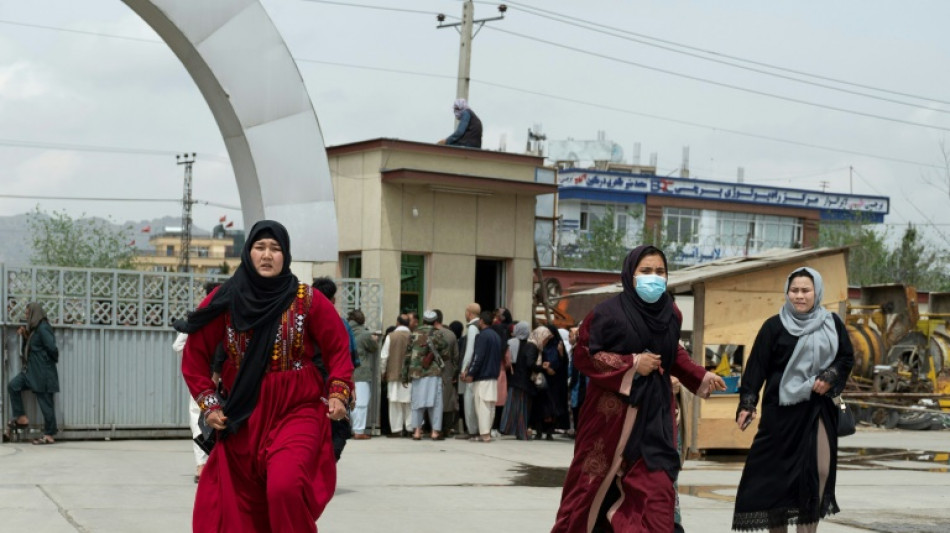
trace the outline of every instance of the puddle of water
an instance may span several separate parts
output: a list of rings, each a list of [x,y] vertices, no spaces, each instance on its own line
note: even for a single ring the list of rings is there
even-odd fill
[[[950,472],[950,453],[900,449],[839,447],[838,468],[864,468],[945,473]],[[517,475],[512,482],[513,486],[534,487],[563,487],[568,468],[560,467],[544,467],[528,465],[520,465],[512,469]],[[680,485],[679,490],[680,494],[695,496],[729,502],[734,501],[735,487],[716,485]],[[728,465],[743,465],[747,456],[747,452],[722,452],[714,455],[706,455],[701,461]],[[900,466],[905,462],[915,463],[909,466]]]
[[[519,474],[512,482],[513,486],[534,487],[562,487],[564,484],[568,468],[556,467],[543,467],[528,465],[520,465],[512,469]]]
[[[892,470],[900,470],[927,471],[941,473],[950,472],[950,453],[944,452],[884,448],[867,448],[839,447],[838,466],[858,466]],[[899,466],[899,462],[916,463],[912,466]]]
[[[721,485],[678,485],[678,494],[698,497],[708,499],[725,502],[734,502],[737,489],[735,486]]]
[[[892,448],[873,448],[839,447],[838,466],[848,468],[868,468],[892,470],[919,471],[927,471],[941,473],[950,473],[950,453]],[[721,465],[744,465],[748,453],[744,451],[731,452],[727,451],[718,451],[714,454],[708,454],[702,457],[700,463],[715,463]]]

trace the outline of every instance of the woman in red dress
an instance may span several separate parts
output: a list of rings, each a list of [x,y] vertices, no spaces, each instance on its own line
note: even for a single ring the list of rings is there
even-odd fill
[[[232,278],[205,299],[186,321],[176,322],[176,329],[190,334],[184,350],[182,368],[185,381],[202,410],[205,423],[216,431],[217,441],[199,481],[193,514],[194,532],[316,532],[316,522],[335,491],[336,469],[330,435],[330,421],[343,418],[351,398],[353,368],[348,349],[348,336],[334,307],[324,296],[296,278],[289,270],[291,259],[289,234],[280,223],[268,220],[257,222],[248,234],[241,261]],[[209,371],[217,346],[223,345],[225,356],[217,389]],[[313,359],[318,350],[329,376],[324,380]]]
[[[680,467],[674,424],[674,408],[670,375],[676,376],[686,388],[704,397],[712,391],[726,389],[723,380],[694,363],[679,343],[682,317],[666,290],[667,266],[665,255],[654,246],[640,246],[630,252],[621,271],[623,292],[595,307],[582,323],[574,353],[574,364],[589,380],[587,394],[579,416],[574,458],[568,472],[553,532],[609,532],[640,533],[673,532],[675,498],[673,484]]]

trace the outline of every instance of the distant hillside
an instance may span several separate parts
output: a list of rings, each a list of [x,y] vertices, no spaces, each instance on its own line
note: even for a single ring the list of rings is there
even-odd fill
[[[30,244],[30,237],[27,214],[19,214],[0,218],[0,263],[15,264],[28,264],[31,253]],[[139,249],[148,249],[148,239],[151,234],[161,233],[165,227],[181,227],[181,216],[166,216],[152,220],[130,221],[114,225],[117,229],[127,226],[132,225],[131,239],[135,241],[135,247]],[[194,227],[193,235],[209,235],[210,231],[202,228]],[[141,229],[151,226],[151,233],[142,233]]]
[[[29,234],[26,214],[13,215],[15,216],[0,217],[0,263],[13,263],[22,264],[28,262],[30,253],[29,242]]]

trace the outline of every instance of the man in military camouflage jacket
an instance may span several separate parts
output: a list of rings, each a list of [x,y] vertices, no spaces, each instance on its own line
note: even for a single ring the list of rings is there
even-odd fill
[[[444,364],[443,354],[448,354],[449,348],[445,342],[445,336],[437,334],[434,325],[438,317],[434,311],[428,310],[423,313],[422,325],[418,327],[411,337],[401,375],[402,383],[406,386],[411,382],[411,424],[414,430],[413,440],[421,440],[424,415],[427,411],[432,428],[431,438],[440,440],[442,431],[443,392],[442,371]]]

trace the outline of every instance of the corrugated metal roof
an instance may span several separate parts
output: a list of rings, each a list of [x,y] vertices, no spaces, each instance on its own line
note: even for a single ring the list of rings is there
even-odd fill
[[[669,273],[668,288],[676,294],[680,294],[692,292],[692,287],[697,283],[719,278],[732,276],[805,260],[815,257],[821,257],[846,251],[849,247],[830,247],[807,249],[772,249],[753,256],[731,257],[692,266]],[[563,296],[567,298],[585,295],[618,293],[622,291],[621,282]]]

